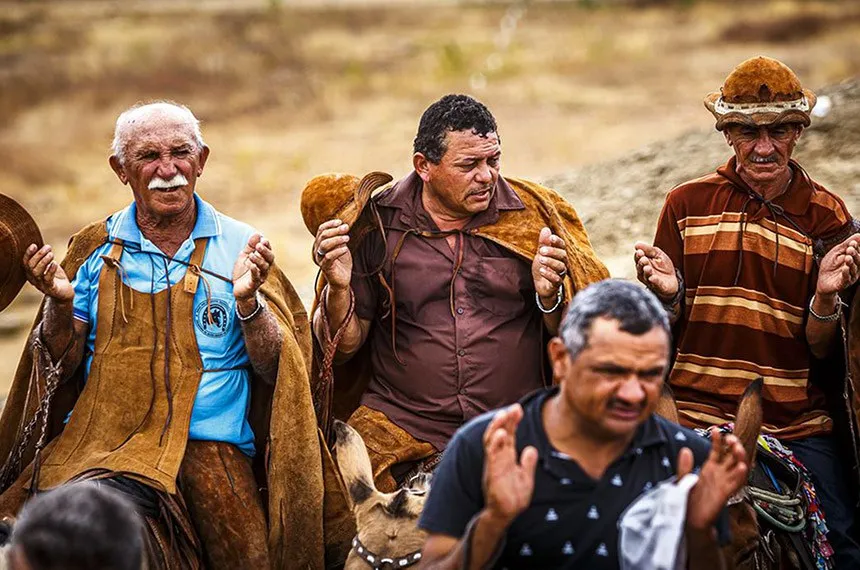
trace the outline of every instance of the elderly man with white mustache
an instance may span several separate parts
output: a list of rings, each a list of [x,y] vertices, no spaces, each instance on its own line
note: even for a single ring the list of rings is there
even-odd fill
[[[0,513],[14,515],[27,489],[45,489],[74,480],[95,479],[124,493],[134,501],[149,523],[149,567],[270,568],[268,526],[259,489],[267,486],[265,470],[277,462],[279,441],[268,444],[272,398],[284,384],[295,394],[306,384],[310,342],[306,316],[290,284],[275,266],[270,242],[248,225],[221,214],[194,192],[209,155],[194,114],[184,106],[163,101],[130,108],[117,119],[110,165],[123,185],[129,185],[135,200],[126,208],[76,234],[62,266],[56,261],[52,247],[31,245],[23,258],[29,281],[45,295],[41,320],[34,332],[34,374],[45,374],[49,397],[40,402],[41,417],[58,418],[61,431],[25,470],[13,447],[0,474]],[[60,394],[50,402],[52,379],[64,389],[77,376],[73,407],[64,407]],[[303,523],[292,502],[279,499],[280,516]],[[287,403],[278,409],[295,420],[300,404]],[[15,446],[26,451],[33,444],[19,438]],[[28,406],[24,411],[16,425],[26,425]],[[3,415],[2,429],[9,425],[12,412]],[[306,416],[314,418],[308,394]],[[315,424],[311,419],[311,437],[316,440]],[[51,439],[43,432],[41,444]]]

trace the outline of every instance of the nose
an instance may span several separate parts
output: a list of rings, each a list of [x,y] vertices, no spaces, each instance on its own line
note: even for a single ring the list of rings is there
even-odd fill
[[[760,156],[764,157],[768,156],[774,152],[775,148],[773,141],[766,129],[762,129],[759,134],[754,147],[754,151]]]
[[[492,180],[492,176],[491,169],[488,163],[485,161],[480,164],[477,168],[476,177],[475,176],[476,181],[483,183],[490,183]]]
[[[166,180],[168,180],[174,176],[178,171],[173,156],[169,153],[163,153],[158,162],[157,171],[157,175]]]
[[[635,374],[630,374],[621,384],[616,394],[616,398],[632,406],[637,406],[642,404],[646,397],[646,393],[642,386],[638,376]]]

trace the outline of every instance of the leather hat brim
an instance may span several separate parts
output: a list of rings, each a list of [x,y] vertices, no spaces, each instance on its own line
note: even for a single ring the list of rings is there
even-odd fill
[[[42,248],[43,240],[37,224],[25,209],[12,199],[0,193],[0,311],[6,308],[18,294],[26,281],[23,259],[27,247],[34,244]]]

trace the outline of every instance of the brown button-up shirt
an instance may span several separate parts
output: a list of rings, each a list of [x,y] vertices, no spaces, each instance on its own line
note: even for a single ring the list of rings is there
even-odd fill
[[[422,182],[414,172],[379,197],[377,204],[387,235],[387,248],[378,232],[371,233],[359,244],[355,255],[352,281],[357,316],[374,322],[368,340],[371,344],[372,377],[361,403],[382,412],[410,434],[442,450],[460,425],[483,412],[515,402],[528,392],[543,386],[543,321],[535,303],[535,292],[529,262],[491,241],[469,234],[469,230],[497,222],[499,211],[525,208],[513,190],[501,177],[488,209],[474,216],[462,232],[457,232],[457,244],[453,249],[444,237],[426,237],[409,231],[440,232],[422,205]],[[385,259],[381,273],[394,291],[396,324],[393,342],[389,295],[373,272]],[[393,253],[402,239],[402,248],[393,260]],[[462,250],[462,261],[458,264],[458,250]]]

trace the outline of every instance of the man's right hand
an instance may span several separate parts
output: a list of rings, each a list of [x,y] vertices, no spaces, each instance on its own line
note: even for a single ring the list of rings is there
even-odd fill
[[[637,278],[659,297],[665,300],[673,298],[678,291],[680,286],[672,260],[660,248],[641,242],[636,242],[634,258],[637,270]]]
[[[45,245],[39,249],[36,244],[31,244],[25,252],[23,263],[27,280],[43,294],[61,302],[71,302],[74,298],[74,289],[64,271],[56,261],[54,254],[50,245]]]
[[[485,500],[485,512],[496,521],[508,525],[530,504],[534,488],[535,472],[538,456],[537,449],[530,445],[523,449],[518,463],[517,459],[515,433],[518,425],[523,416],[522,406],[516,404],[497,412],[485,431],[483,439],[485,454],[485,461],[483,477],[483,488]]]
[[[338,219],[334,219],[321,224],[318,229],[314,243],[314,261],[320,268],[330,288],[345,289],[350,285],[353,262],[348,246],[349,236],[349,226]]]

